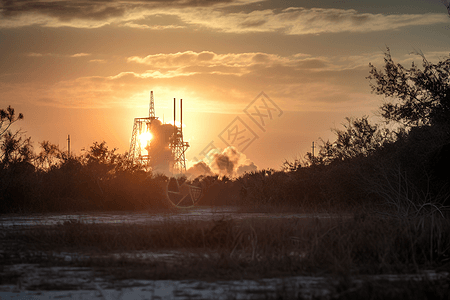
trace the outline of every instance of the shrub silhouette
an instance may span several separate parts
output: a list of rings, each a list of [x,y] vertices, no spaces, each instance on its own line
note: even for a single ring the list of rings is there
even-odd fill
[[[346,209],[383,204],[396,209],[407,203],[419,208],[426,204],[441,207],[450,200],[448,149],[450,144],[450,58],[445,59],[435,64],[428,62],[422,54],[422,70],[414,64],[409,69],[395,63],[387,48],[384,68],[379,69],[371,64],[368,78],[374,93],[385,96],[391,100],[379,106],[386,123],[393,121],[397,122],[396,130],[390,130],[380,124],[371,124],[367,115],[360,118],[347,118],[342,129],[334,129],[335,141],[322,141],[316,156],[309,153],[302,159],[284,162],[282,171],[265,170],[248,173],[236,178],[212,176],[200,177],[188,183],[203,187],[205,196],[199,204],[204,205],[283,206],[310,209]],[[165,207],[166,203],[165,192],[169,178],[163,175],[154,174],[141,165],[132,163],[125,154],[116,153],[117,149],[108,149],[106,142],[96,142],[81,155],[70,155],[48,141],[40,142],[41,151],[34,155],[30,137],[26,139],[20,131],[10,132],[10,125],[24,118],[22,114],[18,114],[10,107],[0,110],[0,212],[102,210],[130,210]]]

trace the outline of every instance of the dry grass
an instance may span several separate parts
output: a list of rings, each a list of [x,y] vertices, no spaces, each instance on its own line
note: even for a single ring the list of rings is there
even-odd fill
[[[443,218],[401,219],[376,216],[356,215],[352,217],[269,219],[253,219],[241,220],[225,219],[217,221],[169,221],[159,224],[140,225],[122,224],[87,224],[80,222],[66,222],[58,226],[40,227],[16,231],[5,231],[1,239],[3,245],[10,245],[0,256],[1,264],[33,262],[61,263],[61,259],[51,253],[81,253],[89,256],[70,263],[94,267],[119,277],[157,278],[254,278],[308,274],[374,274],[415,272],[425,269],[450,270],[450,220]],[[136,256],[112,256],[113,253],[158,253],[177,252],[176,259],[167,261],[156,258],[141,259]]]
[[[389,281],[385,279],[360,279],[373,277],[364,275],[418,273],[424,270],[450,272],[450,220],[439,214],[420,214],[413,218],[400,217],[392,214],[359,214],[325,217],[285,218],[224,219],[213,221],[170,221],[142,225],[136,224],[89,224],[78,221],[68,221],[56,226],[45,226],[16,229],[3,228],[0,238],[0,279],[2,284],[19,284],[22,273],[3,273],[4,266],[21,263],[30,263],[50,266],[82,267],[93,271],[94,275],[113,281],[127,279],[165,280],[183,280],[188,279],[210,281],[290,277],[298,275],[317,275],[329,278],[328,294],[315,297],[315,299],[449,299],[450,276],[440,276],[436,278],[423,277],[416,280],[404,279]],[[265,299],[306,299],[299,283],[287,283],[294,286],[278,286],[274,293],[261,296]],[[57,284],[44,280],[33,288],[41,290],[77,289],[75,285]],[[64,253],[75,254],[70,262],[64,259]],[[174,254],[167,258],[158,257],[158,253]],[[143,258],[138,255],[154,253]],[[229,299],[238,298],[230,294]]]

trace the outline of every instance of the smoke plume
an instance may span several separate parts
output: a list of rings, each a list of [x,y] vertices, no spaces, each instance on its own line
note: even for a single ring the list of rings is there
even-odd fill
[[[152,141],[151,139],[150,147],[145,147],[150,157],[151,164],[152,170],[158,173],[170,174],[170,167],[172,166],[174,159],[170,146],[171,138],[174,132],[175,128],[172,124],[164,124],[159,120],[156,119],[152,121],[150,130],[153,136]]]
[[[258,167],[246,157],[246,155],[240,152],[235,147],[231,146],[224,149],[221,153],[217,153],[217,149],[212,150],[205,156],[211,159],[209,165],[206,159],[197,163],[187,170],[187,175],[193,178],[203,175],[206,176],[211,175],[215,175],[231,177],[237,177],[247,172],[256,171]]]

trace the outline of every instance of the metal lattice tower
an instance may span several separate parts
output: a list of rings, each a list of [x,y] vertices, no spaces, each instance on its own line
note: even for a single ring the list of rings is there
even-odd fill
[[[172,147],[172,151],[174,158],[173,171],[174,175],[176,173],[182,173],[186,172],[186,168],[185,153],[186,152],[188,147],[189,147],[189,143],[183,141],[183,137],[182,134],[178,133],[176,139],[175,137],[175,142]],[[179,129],[176,130],[179,132]]]
[[[133,128],[131,142],[130,146],[129,157],[134,163],[139,162],[143,164],[149,166],[151,158],[148,154],[143,156],[142,152],[146,147],[151,147],[150,142],[142,148],[141,142],[139,140],[139,136],[144,133],[151,131],[151,124],[153,120],[158,119],[155,116],[154,103],[153,92],[152,90],[150,94],[149,117],[147,118],[135,118]]]
[[[151,91],[150,96],[149,117],[145,118],[135,118],[133,128],[129,154],[129,158],[135,163],[140,163],[148,167],[152,167],[152,161],[160,161],[161,157],[152,157],[148,154],[142,154],[143,150],[147,150],[147,153],[151,153],[151,142],[148,142],[147,145],[141,145],[139,138],[140,135],[146,132],[151,132],[152,124],[154,120],[159,119],[155,115],[153,91]],[[190,143],[184,142],[182,128],[182,98],[180,101],[180,106],[181,126],[179,127],[175,125],[176,117],[175,107],[176,101],[174,97],[174,121],[173,132],[170,137],[169,142],[169,146],[172,154],[171,157],[164,158],[170,165],[172,174],[184,173],[186,169],[185,153]]]
[[[171,144],[172,152],[174,160],[172,170],[174,174],[178,173],[182,173],[186,172],[186,168],[185,153],[190,143],[184,142],[182,128],[182,99],[180,99],[180,125],[179,129],[175,124],[176,114],[175,108],[176,104],[176,101],[174,97],[174,131],[173,138]]]
[[[149,118],[153,118],[153,119],[157,118],[155,116],[154,99],[153,95],[153,91],[151,91],[150,96],[149,114]]]

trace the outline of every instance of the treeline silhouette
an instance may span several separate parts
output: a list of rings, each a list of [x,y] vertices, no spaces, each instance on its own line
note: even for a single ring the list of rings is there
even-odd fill
[[[58,212],[112,210],[134,210],[152,207],[164,207],[164,187],[167,177],[159,175],[153,175],[145,170],[142,166],[130,163],[126,156],[115,153],[116,149],[109,150],[105,142],[99,143],[95,142],[83,155],[75,156],[61,150],[58,146],[45,141],[40,143],[41,151],[37,154],[33,154],[30,139],[24,139],[17,133],[4,136],[2,141],[0,170],[0,212]],[[9,118],[13,118],[14,110],[8,106]]]
[[[409,69],[395,63],[387,49],[383,68],[379,69],[370,64],[370,84],[374,93],[385,96],[386,101],[380,106],[380,113],[384,120],[383,124],[372,124],[369,117],[347,118],[343,129],[335,129],[336,139],[332,141],[322,141],[317,154],[307,153],[305,157],[284,162],[280,172],[270,169],[245,174],[235,179],[215,176],[199,177],[190,182],[204,187],[205,195],[200,204],[209,205],[241,205],[246,207],[275,206],[309,209],[345,209],[369,206],[395,209],[396,213],[407,216],[412,213],[443,213],[450,197],[450,58],[444,59],[435,64],[431,63],[422,54],[422,67],[413,64]],[[109,150],[105,142],[95,143],[83,154],[70,156],[57,146],[45,141],[40,144],[40,153],[34,153],[30,138],[25,138],[20,131],[12,132],[9,126],[23,118],[22,114],[17,115],[12,107],[0,110],[0,212],[54,212],[90,210],[135,210],[168,207],[164,192],[169,178],[146,170],[144,166],[133,164],[127,158],[126,154],[117,154],[115,149]]]
[[[431,63],[422,55],[422,68],[413,63],[410,69],[394,62],[387,47],[382,70],[370,64],[370,85],[374,93],[385,97],[385,101],[380,107],[380,112],[384,122],[380,124],[371,124],[367,115],[357,119],[347,118],[343,129],[335,129],[336,140],[332,141],[323,141],[316,156],[309,153],[303,158],[283,162],[284,172],[261,172],[257,174],[248,174],[243,177],[247,201],[276,205],[280,203],[315,208],[340,208],[359,207],[367,205],[393,208],[399,213],[405,215],[427,211],[441,213],[450,202],[450,58],[444,59],[435,64]]]

